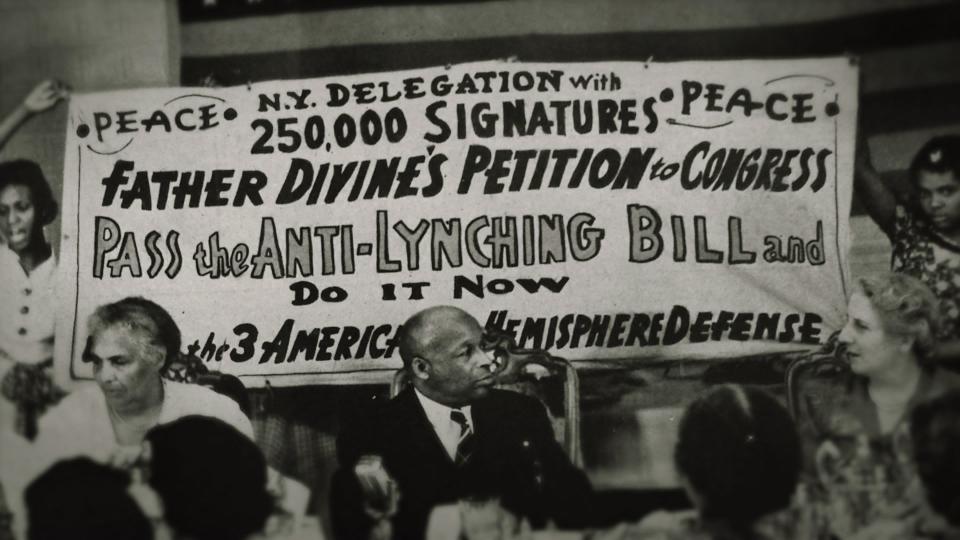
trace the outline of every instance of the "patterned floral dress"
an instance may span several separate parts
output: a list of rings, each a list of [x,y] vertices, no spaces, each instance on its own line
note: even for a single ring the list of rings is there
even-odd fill
[[[848,372],[812,373],[801,381],[797,420],[803,442],[809,491],[809,504],[815,506],[821,537],[851,538],[875,528],[907,519],[921,511],[926,506],[923,488],[913,465],[909,425],[909,413],[916,405],[960,386],[960,376],[948,372],[923,372],[913,394],[905,405],[903,415],[895,425],[885,430],[881,428],[877,406],[870,398],[867,381]]]
[[[897,206],[893,240],[892,270],[902,272],[922,280],[936,294],[940,301],[943,323],[937,337],[942,341],[960,339],[960,244],[945,237],[919,216],[911,212],[904,207]]]

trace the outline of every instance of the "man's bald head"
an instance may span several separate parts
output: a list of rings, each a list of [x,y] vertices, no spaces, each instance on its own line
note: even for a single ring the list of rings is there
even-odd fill
[[[438,306],[417,313],[405,323],[399,337],[400,354],[414,387],[425,396],[437,402],[453,407],[463,406],[485,395],[494,384],[491,368],[495,365],[483,348],[483,329],[475,318],[462,310],[451,306]]]
[[[461,309],[453,306],[435,306],[423,310],[410,317],[402,326],[399,338],[399,352],[405,368],[409,368],[410,364],[414,357],[421,356],[427,354],[433,342],[444,333],[450,325],[464,323],[480,325],[475,318]]]

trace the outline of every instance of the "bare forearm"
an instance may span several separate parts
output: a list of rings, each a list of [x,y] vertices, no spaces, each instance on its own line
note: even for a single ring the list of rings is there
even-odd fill
[[[2,148],[17,129],[31,116],[31,112],[26,109],[23,105],[19,105],[0,122],[0,148]]]
[[[896,208],[898,203],[896,192],[888,186],[874,166],[867,134],[861,131],[858,135],[854,163],[854,186],[856,195],[874,221],[886,234],[892,238],[896,217]]]
[[[878,171],[870,164],[858,163],[855,172],[855,191],[860,201],[866,208],[869,215],[886,234],[890,235],[893,231],[898,201],[893,190],[886,185]]]
[[[20,126],[34,114],[49,110],[68,95],[68,86],[52,79],[39,82],[28,94],[19,105],[0,122],[0,149]]]

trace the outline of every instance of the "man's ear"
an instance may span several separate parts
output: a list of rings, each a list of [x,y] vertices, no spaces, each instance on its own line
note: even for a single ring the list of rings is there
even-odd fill
[[[413,377],[422,380],[426,380],[430,378],[430,373],[432,367],[428,361],[416,355],[412,360],[410,366]]]

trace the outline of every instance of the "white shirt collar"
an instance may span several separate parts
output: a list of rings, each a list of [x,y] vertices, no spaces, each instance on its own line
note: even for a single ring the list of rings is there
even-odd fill
[[[4,265],[10,267],[4,270],[14,272],[23,282],[30,281],[43,283],[51,280],[56,263],[56,257],[53,253],[44,261],[38,265],[28,274],[23,269],[19,261],[19,257],[6,243],[0,243],[0,260]]]
[[[449,456],[454,459],[460,436],[460,426],[450,418],[452,410],[460,410],[464,414],[471,429],[475,430],[470,405],[455,409],[437,402],[422,394],[418,389],[414,388],[415,394],[433,428]]]

